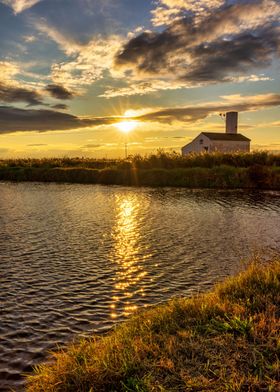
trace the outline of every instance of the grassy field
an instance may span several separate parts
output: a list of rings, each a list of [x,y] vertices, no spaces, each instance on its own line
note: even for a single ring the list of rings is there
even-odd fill
[[[183,157],[177,153],[167,154],[160,151],[156,154],[144,157],[137,155],[126,160],[86,159],[81,158],[45,159],[0,160],[0,180],[19,181],[63,182],[76,183],[101,184],[144,186],[163,186],[213,188],[245,188],[280,189],[280,155],[275,155],[264,152],[228,154],[215,153],[211,154],[194,154]]]
[[[120,325],[108,335],[92,338],[70,346],[66,351],[55,353],[50,363],[36,368],[35,374],[28,378],[27,392],[90,392],[116,391],[131,392],[196,391],[279,391],[280,379],[280,261],[276,260],[263,264],[258,260],[249,266],[247,270],[219,285],[213,292],[190,299],[174,299],[163,305],[151,308]]]

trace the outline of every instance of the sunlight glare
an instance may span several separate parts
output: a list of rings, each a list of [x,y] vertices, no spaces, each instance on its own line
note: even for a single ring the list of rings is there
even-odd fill
[[[151,257],[151,253],[147,250],[145,255],[143,255],[140,247],[143,226],[140,219],[143,208],[141,204],[141,200],[136,196],[124,194],[116,197],[116,220],[111,233],[113,240],[114,246],[109,255],[110,260],[116,265],[114,281],[114,295],[110,309],[110,312],[113,316],[123,314],[127,316],[135,311],[137,307],[133,300],[137,292],[146,293],[146,278],[147,272],[145,269],[143,261]],[[122,302],[126,299],[125,306]]]
[[[127,121],[122,121],[118,123],[114,124],[120,131],[124,133],[128,133],[137,127],[138,123],[137,121],[133,120],[125,120]]]

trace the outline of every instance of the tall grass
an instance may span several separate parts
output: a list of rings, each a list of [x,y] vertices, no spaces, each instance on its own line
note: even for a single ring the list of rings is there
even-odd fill
[[[183,157],[177,153],[167,154],[160,151],[156,154],[144,157],[137,155],[126,160],[86,159],[82,158],[40,159],[0,160],[0,180],[25,181],[32,181],[111,184],[128,185],[197,187],[218,188],[251,188],[280,189],[280,155],[275,155],[264,152],[229,154],[216,153],[212,154],[194,154]]]
[[[215,153],[207,154],[203,153],[199,154],[191,154],[183,156],[175,152],[171,153],[167,153],[160,150],[157,153],[144,156],[138,155],[130,156],[127,160],[121,159],[102,159],[80,158],[54,158],[32,159],[12,159],[0,160],[0,167],[25,167],[36,168],[75,167],[97,169],[112,168],[123,169],[132,167],[140,169],[164,168],[164,169],[197,167],[210,168],[223,165],[238,167],[247,167],[255,165],[270,166],[280,166],[280,154],[272,154],[268,152],[236,153]]]
[[[184,298],[174,299],[161,306],[154,307],[140,314],[113,330],[109,335],[82,340],[79,344],[72,344],[64,351],[54,353],[50,363],[36,367],[34,375],[27,377],[27,392],[75,392],[136,391],[140,392],[169,391],[279,391],[280,381],[280,260],[275,260],[263,266],[257,259],[246,271],[220,285],[211,293],[188,299]]]
[[[280,166],[280,154],[276,155],[265,152],[239,153],[220,153],[218,152],[209,154],[207,153],[199,153],[189,154],[185,156],[175,153],[166,153],[158,150],[158,153],[143,157],[139,155],[132,156],[132,162],[133,166],[143,169],[158,168],[163,168],[167,169],[176,168],[190,168],[194,167],[211,168],[223,165],[237,167],[247,167],[255,165],[270,166]]]

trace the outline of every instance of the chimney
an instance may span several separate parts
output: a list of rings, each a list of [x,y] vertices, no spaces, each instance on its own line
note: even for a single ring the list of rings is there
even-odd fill
[[[226,133],[233,134],[237,134],[238,130],[238,112],[227,112],[226,115]]]

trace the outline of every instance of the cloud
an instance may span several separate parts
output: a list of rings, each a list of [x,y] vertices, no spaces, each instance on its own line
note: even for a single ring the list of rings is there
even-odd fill
[[[275,0],[253,0],[249,2],[240,1],[232,3],[222,0],[206,0],[202,1],[186,0],[161,0],[152,15],[158,15],[159,9],[171,12],[172,17],[163,23],[167,26],[162,30],[148,31],[136,30],[125,38],[118,35],[101,36],[97,34],[86,43],[81,41],[57,27],[51,25],[43,18],[33,21],[35,28],[53,40],[68,57],[65,61],[54,63],[51,68],[52,85],[60,85],[74,94],[83,94],[87,87],[106,76],[122,82],[122,87],[107,86],[101,97],[111,98],[119,96],[140,95],[164,90],[199,87],[210,84],[226,82],[256,82],[262,80],[269,80],[269,76],[256,74],[270,65],[274,58],[280,57],[280,28],[279,24],[280,12],[280,3]]]
[[[43,143],[39,143],[37,144],[27,144],[28,147],[36,147],[47,146],[48,144]]]
[[[79,92],[104,76],[104,72],[112,69],[113,67],[115,53],[121,48],[122,40],[117,36],[111,36],[107,38],[103,38],[100,36],[94,38],[86,44],[79,47],[79,49],[75,55],[70,59],[61,63],[57,63],[52,66],[51,76],[54,83],[61,84],[67,88]]]
[[[191,88],[203,86],[203,82],[197,82],[194,87],[193,83],[180,80],[164,80],[148,78],[150,79],[143,81],[130,81],[129,85],[124,87],[108,87],[105,92],[99,95],[100,97],[109,98],[124,96],[143,95],[159,91],[172,90],[176,90],[186,88]],[[232,77],[230,82],[235,83],[253,82],[273,80],[271,78],[262,74],[258,75],[252,74],[252,75]]]
[[[240,78],[247,78],[255,70],[263,69],[272,64],[273,58],[280,58],[280,5],[278,1],[270,0],[256,0],[248,3],[241,2],[228,5],[226,2],[214,2],[219,8],[210,8],[210,2],[197,2],[207,4],[204,11],[198,12],[199,8],[196,2],[184,1],[164,1],[165,5],[174,6],[178,8],[192,4],[195,10],[186,14],[159,32],[144,32],[129,40],[116,55],[114,65],[116,70],[133,82],[148,80],[152,78],[163,79],[171,85],[178,82],[185,83],[185,87],[191,87],[222,82],[234,82]],[[257,74],[254,80],[258,80]]]
[[[71,92],[61,85],[54,84],[50,84],[46,86],[45,89],[51,96],[57,99],[67,100],[73,98],[73,93]]]
[[[43,105],[43,103],[39,94],[35,91],[29,90],[25,88],[11,86],[7,84],[4,84],[0,82],[0,101],[8,103],[20,102],[24,102],[31,106],[39,105]]]
[[[130,83],[129,86],[112,88],[112,87],[106,89],[104,93],[99,96],[101,97],[110,98],[122,96],[143,95],[149,93],[153,93],[159,90],[174,90],[180,89],[186,87],[186,85],[184,82],[176,81],[171,82],[167,81],[154,79],[150,79],[142,82],[135,81]]]
[[[77,41],[70,36],[63,33],[59,31],[56,27],[49,25],[45,19],[43,18],[38,19],[40,20],[35,19],[34,21],[33,19],[33,24],[37,31],[44,34],[52,40],[69,56],[77,54],[80,50],[82,46],[82,44]]]
[[[280,129],[280,121],[276,121],[271,123],[268,125],[274,127],[279,127]]]
[[[68,106],[64,104],[59,103],[59,104],[52,105],[51,107],[52,109],[63,110],[67,110],[68,108]]]
[[[4,61],[0,61],[0,73],[1,81],[4,82],[8,82],[12,80],[20,71],[19,72],[19,67],[16,63],[12,62]]]
[[[22,37],[24,41],[24,42],[28,43],[32,43],[36,41],[37,39],[38,38],[33,35],[26,35]]]
[[[144,112],[133,117],[125,116],[126,120],[133,119],[143,123],[148,122],[155,122],[163,124],[171,124],[175,122],[190,124],[203,119],[213,114],[217,114],[231,110],[235,110],[239,112],[243,112],[259,110],[280,106],[280,94],[260,94],[262,95],[250,96],[232,95],[222,97],[222,101],[201,104],[194,106],[166,108],[162,108],[152,111]],[[111,125],[124,120],[123,116],[92,117],[84,118],[52,110],[47,110],[21,109],[10,107],[0,106],[0,134],[20,131],[24,132],[33,131],[39,132],[65,130],[100,127],[106,125]]]
[[[80,148],[87,149],[94,149],[102,147],[102,145],[100,144],[87,144],[83,146]]]
[[[39,80],[39,82],[28,82],[16,79],[22,75],[28,78],[34,78],[39,76],[21,69],[24,65],[17,63],[5,61],[0,61],[0,101],[7,103],[22,102],[26,103],[30,106],[41,105],[49,106],[43,102],[47,92],[52,97],[57,99],[64,100],[72,99],[75,95],[62,85],[54,84],[48,84],[46,87],[43,81]],[[51,108],[64,110],[67,109],[67,105],[61,103],[53,106]]]
[[[153,122],[166,123],[170,124],[174,122],[179,122],[190,123],[204,119],[210,115],[233,110],[235,111],[242,112],[260,110],[268,108],[280,106],[280,94],[262,94],[254,96],[246,96],[236,95],[222,96],[223,100],[219,102],[214,102],[193,106],[174,108],[166,108],[156,111],[152,111],[135,118],[140,121],[149,121]]]
[[[40,110],[30,109],[20,109],[13,107],[0,106],[0,133],[25,132],[33,131],[42,132],[56,130],[67,130],[90,127],[94,127],[103,125],[112,124],[120,120],[120,117],[104,117],[82,118],[72,115],[52,110],[38,109]]]
[[[152,12],[152,22],[154,26],[160,26],[170,24],[179,19],[183,17],[186,12],[193,14],[197,17],[206,16],[211,10],[212,12],[221,6],[226,2],[223,0],[159,0],[157,6]]]
[[[69,114],[48,110],[36,110],[20,109],[12,107],[6,107],[2,106],[0,109],[0,133],[7,133],[19,131],[36,131],[41,132],[51,130],[62,130],[73,129],[89,125],[88,120],[82,120]]]
[[[42,0],[0,0],[0,2],[1,2],[6,5],[13,9],[14,13],[17,14],[22,12],[32,7],[36,4],[40,2]]]
[[[159,0],[157,6],[152,12],[152,22],[155,26],[170,25],[175,21],[185,17],[192,16],[195,24],[201,24],[201,22],[210,16],[210,19],[218,15],[220,11],[225,9],[227,10],[230,8],[233,12],[228,15],[229,17],[224,20],[224,28],[228,30],[228,26],[234,26],[238,21],[236,17],[240,18],[240,9],[244,10],[245,19],[251,20],[252,23],[259,19],[263,20],[263,18],[269,16],[277,20],[275,13],[279,12],[279,7],[276,0],[252,0],[247,2],[240,0],[231,1],[221,0]],[[246,9],[251,14],[246,16]]]
[[[60,31],[56,27],[49,25],[43,18],[39,21],[34,21],[35,28],[40,32],[46,35],[56,43],[59,47],[69,58],[65,61],[53,64],[51,70],[51,77],[54,84],[63,85],[65,88],[79,93],[84,91],[84,88],[90,85],[103,77],[105,71],[109,72],[113,68],[114,58],[115,54],[119,51],[124,41],[124,38],[116,35],[112,35],[105,37],[98,35],[94,36],[89,42],[85,43],[79,42],[69,35]]]
[[[19,102],[24,102],[31,106],[39,105],[43,104],[41,95],[36,91],[31,89],[25,84],[21,85],[20,82],[15,80],[16,75],[20,74],[20,70],[18,64],[13,63],[5,61],[0,61],[0,102],[10,103]]]

